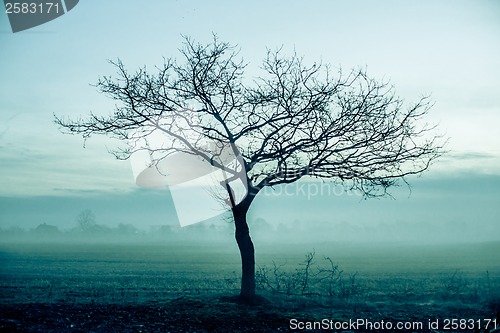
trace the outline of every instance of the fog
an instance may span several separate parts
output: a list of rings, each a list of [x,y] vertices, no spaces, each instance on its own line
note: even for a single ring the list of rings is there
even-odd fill
[[[361,196],[343,189],[340,185],[311,182],[302,182],[275,189],[267,189],[258,195],[249,211],[248,218],[252,237],[257,244],[270,244],[361,243],[365,244],[378,243],[470,243],[500,240],[500,209],[497,205],[500,177],[492,176],[462,175],[464,176],[433,179],[413,179],[411,189],[405,185],[392,189],[392,198],[372,199],[364,200]],[[111,195],[107,193],[99,195],[64,197],[0,198],[0,237],[2,241],[67,242],[143,242],[171,244],[234,243],[234,227],[229,213],[186,227],[180,227],[176,215],[176,209],[167,191],[138,191],[127,194]],[[78,223],[78,215],[85,211],[92,212],[91,225],[83,226]]]

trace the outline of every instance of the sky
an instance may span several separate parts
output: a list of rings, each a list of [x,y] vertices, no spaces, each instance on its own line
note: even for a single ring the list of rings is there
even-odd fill
[[[143,3],[114,0],[102,1],[89,0],[80,2],[73,10],[54,20],[23,32],[12,33],[7,16],[3,11],[0,16],[0,228],[18,226],[29,228],[44,222],[67,228],[73,227],[79,210],[90,209],[95,212],[99,223],[110,225],[125,222],[147,228],[152,225],[178,223],[169,190],[149,190],[136,187],[129,161],[118,161],[107,151],[121,143],[102,137],[93,137],[84,144],[82,137],[63,135],[53,122],[53,114],[74,118],[85,117],[90,111],[104,115],[113,111],[115,102],[100,94],[93,85],[101,75],[114,75],[114,68],[106,61],[120,58],[131,71],[145,65],[150,69],[163,62],[163,57],[178,57],[184,35],[203,43],[210,42],[213,32],[223,40],[239,46],[241,55],[248,64],[247,77],[256,77],[267,48],[283,47],[286,52],[304,55],[306,62],[320,61],[345,69],[364,67],[372,77],[388,80],[395,86],[397,94],[410,103],[423,95],[430,95],[434,103],[427,120],[439,124],[439,129],[449,139],[448,154],[419,179],[413,179],[411,195],[404,187],[395,190],[395,199],[366,201],[351,197],[297,189],[300,184],[291,185],[288,192],[278,188],[267,194],[259,194],[250,213],[252,218],[264,217],[274,225],[296,219],[373,226],[385,224],[416,225],[428,228],[428,223],[439,223],[468,232],[462,225],[478,225],[492,235],[499,235],[500,197],[500,54],[500,1],[423,1],[415,2],[391,1],[224,1],[169,1],[151,0]]]

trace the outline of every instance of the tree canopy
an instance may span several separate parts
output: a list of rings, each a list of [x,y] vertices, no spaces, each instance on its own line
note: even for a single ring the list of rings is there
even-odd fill
[[[56,123],[70,132],[82,134],[85,139],[94,134],[104,134],[132,143],[156,129],[171,137],[173,144],[155,150],[156,162],[177,151],[198,155],[211,164],[228,172],[236,172],[221,162],[220,157],[223,147],[231,146],[235,154],[243,157],[245,171],[252,187],[258,188],[293,182],[305,176],[350,181],[350,185],[368,196],[384,195],[386,189],[404,176],[421,173],[442,153],[442,146],[437,135],[426,136],[435,128],[420,122],[432,105],[427,97],[423,97],[413,104],[405,106],[390,84],[372,79],[361,69],[344,74],[339,70],[334,76],[329,66],[318,63],[307,65],[296,54],[286,57],[281,50],[268,51],[262,65],[262,75],[249,83],[244,76],[246,66],[239,57],[235,47],[216,38],[209,45],[201,45],[187,38],[182,52],[185,61],[180,63],[173,58],[169,58],[151,74],[145,67],[130,74],[121,61],[111,62],[118,71],[116,77],[102,77],[96,85],[99,91],[118,101],[119,105],[111,116],[91,115],[89,119],[73,121],[56,116]],[[117,158],[128,158],[137,146],[132,144],[128,148],[115,151]],[[215,144],[210,147],[206,145],[207,140]]]

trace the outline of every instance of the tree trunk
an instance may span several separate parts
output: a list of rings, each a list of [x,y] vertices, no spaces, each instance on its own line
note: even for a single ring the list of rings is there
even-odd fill
[[[242,273],[240,297],[245,301],[253,301],[255,298],[255,260],[254,247],[249,232],[246,216],[248,209],[248,205],[236,205],[232,210],[235,224],[235,237],[240,251],[242,264]]]

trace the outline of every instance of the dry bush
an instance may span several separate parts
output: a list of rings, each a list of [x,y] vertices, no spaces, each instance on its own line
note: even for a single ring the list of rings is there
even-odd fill
[[[318,295],[335,297],[344,301],[349,301],[361,295],[363,291],[357,280],[357,273],[350,274],[346,276],[336,263],[329,257],[324,257],[320,265],[315,260],[315,250],[306,254],[303,262],[298,265],[299,267],[291,271],[287,270],[286,263],[278,265],[273,261],[272,267],[262,266],[258,267],[256,274],[256,279],[257,285],[260,289],[288,295]]]

